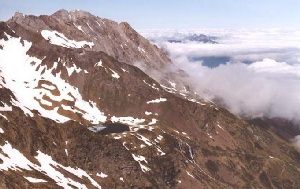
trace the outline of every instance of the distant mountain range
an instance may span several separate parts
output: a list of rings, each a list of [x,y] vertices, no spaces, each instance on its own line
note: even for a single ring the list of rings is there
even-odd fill
[[[205,36],[207,35],[201,34],[190,34],[192,35],[188,35],[178,39],[169,39],[166,41],[173,43],[183,43],[188,41],[191,42],[199,42],[206,43],[217,44],[216,40],[218,39],[215,37]]]
[[[202,34],[194,33],[188,33],[176,32],[169,35],[154,36],[156,37],[151,36],[147,37],[152,41],[154,42],[161,41],[166,41],[172,43],[180,43],[195,42],[204,43],[217,44],[218,42],[217,43],[218,38],[214,36],[210,36]]]

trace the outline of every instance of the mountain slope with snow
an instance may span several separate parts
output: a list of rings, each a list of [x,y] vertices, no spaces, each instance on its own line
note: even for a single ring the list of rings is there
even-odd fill
[[[196,99],[174,87],[176,83],[170,82],[170,87],[162,85],[133,65],[141,56],[145,64],[157,69],[162,64],[171,64],[165,54],[146,40],[130,29],[129,25],[98,18],[85,12],[78,11],[74,12],[60,11],[50,16],[23,16],[18,14],[6,23],[0,22],[0,188],[187,188],[299,188],[300,184],[299,178],[300,168],[299,155],[290,144],[277,136],[273,131],[252,125],[210,102]],[[101,44],[109,39],[109,32],[102,33],[95,28],[96,23],[122,37],[113,36],[110,43]],[[120,44],[131,44],[128,50],[121,50]]]

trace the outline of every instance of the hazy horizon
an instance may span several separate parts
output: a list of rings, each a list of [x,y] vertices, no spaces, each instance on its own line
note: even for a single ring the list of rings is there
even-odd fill
[[[300,29],[300,14],[297,8],[300,6],[300,1],[293,0],[281,1],[276,0],[274,1],[268,0],[260,1],[256,0],[252,1],[248,0],[225,0],[221,2],[216,0],[207,0],[201,1],[192,0],[188,2],[184,1],[169,1],[171,0],[161,1],[156,0],[150,1],[142,0],[138,1],[132,0],[126,1],[109,1],[101,0],[97,1],[93,0],[85,1],[84,3],[80,0],[71,1],[67,0],[62,3],[60,0],[56,0],[49,2],[45,2],[34,0],[25,1],[17,0],[0,0],[0,20],[4,21],[13,16],[15,12],[20,12],[26,14],[40,15],[43,14],[51,14],[60,9],[73,10],[78,9],[87,11],[97,16],[114,20],[119,22],[124,21],[128,22],[136,29],[142,30],[145,29],[159,29],[163,28],[172,29],[193,29],[206,28],[219,29],[223,28],[228,29],[237,29],[242,28],[249,29],[256,28],[260,29],[271,28],[282,28]]]

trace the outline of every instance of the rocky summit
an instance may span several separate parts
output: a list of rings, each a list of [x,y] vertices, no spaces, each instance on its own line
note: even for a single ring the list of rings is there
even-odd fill
[[[6,189],[41,188],[172,188],[270,188],[295,189],[300,188],[300,155],[290,144],[271,129],[255,125],[234,115],[210,101],[205,101],[186,88],[177,88],[177,79],[167,81],[170,85],[154,80],[146,70],[142,71],[135,66],[137,62],[152,70],[160,71],[161,68],[172,63],[167,54],[140,35],[127,23],[119,23],[94,16],[87,12],[60,10],[49,16],[45,15],[37,16],[16,13],[10,20],[0,23],[0,188]]]

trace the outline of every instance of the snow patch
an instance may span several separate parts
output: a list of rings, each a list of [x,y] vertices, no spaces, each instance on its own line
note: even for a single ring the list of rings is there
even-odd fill
[[[121,78],[120,77],[118,73],[113,70],[109,68],[111,71],[112,72],[114,73],[111,75],[111,76],[117,79]]]
[[[0,70],[2,71],[1,75],[5,80],[4,86],[9,89],[14,93],[16,100],[12,99],[12,104],[19,107],[28,115],[33,116],[32,110],[36,110],[43,116],[51,119],[57,122],[65,122],[71,119],[62,115],[57,111],[62,110],[70,111],[76,114],[80,114],[87,120],[94,124],[106,121],[106,116],[99,110],[94,102],[87,102],[83,100],[79,90],[59,77],[52,74],[52,70],[56,67],[49,68],[45,65],[41,66],[42,60],[30,56],[26,54],[32,44],[24,39],[24,46],[19,39],[21,38],[15,38],[8,36],[8,40],[0,40],[0,45],[2,45],[4,49],[0,49]],[[54,107],[48,102],[41,99],[48,96],[50,100],[57,103],[60,104]],[[42,87],[38,87],[40,81],[50,82],[51,86],[42,85]],[[59,103],[63,101],[69,101],[73,103],[72,106]],[[57,89],[60,94],[55,96],[50,89]],[[51,106],[51,109],[46,109],[41,105]],[[6,106],[1,110],[10,110],[12,109]]]
[[[74,64],[70,67],[65,66],[65,67],[67,70],[69,76],[71,76],[74,72],[74,70],[77,74],[78,73],[82,71],[82,69],[78,67]]]
[[[152,125],[156,124],[158,120],[154,118],[152,118],[151,122],[148,123],[148,125]]]
[[[56,31],[44,30],[42,30],[41,33],[44,39],[49,40],[49,41],[51,44],[60,46],[68,48],[82,48],[87,45],[90,49],[91,48],[95,45],[94,44],[93,42],[81,41],[77,41],[69,39],[63,34]]]
[[[73,180],[69,178],[67,178],[55,169],[54,167],[59,168],[61,168],[76,176],[80,178],[86,177],[91,183],[91,184],[97,188],[101,189],[101,188],[96,181],[91,178],[88,173],[87,173],[83,170],[79,168],[66,167],[54,161],[51,156],[45,154],[39,151],[38,150],[38,154],[35,158],[39,161],[40,165],[40,171],[44,171],[49,177],[56,181],[57,184],[65,188],[73,188],[68,185],[72,185],[79,188],[86,188],[86,186]]]
[[[221,126],[220,125],[218,122],[217,125],[220,129],[224,130],[225,129]]]
[[[190,177],[195,178],[192,174],[187,171],[186,172]]]
[[[145,49],[141,47],[138,47],[138,50],[143,53],[145,53]]]
[[[152,84],[152,85],[148,83],[144,80],[143,81],[144,83],[150,87],[158,91],[161,89],[157,88],[155,83]]]
[[[213,139],[213,136],[209,133],[206,134],[208,135],[210,139]]]
[[[101,60],[95,64],[94,67],[98,67],[96,66],[100,67],[103,67],[102,62],[102,60]]]
[[[154,113],[146,111],[145,110],[145,115],[152,115]]]
[[[136,137],[140,140],[141,140],[146,144],[149,146],[152,146],[153,145],[149,139],[140,134],[136,134],[138,135]]]
[[[141,119],[130,117],[117,117],[113,116],[112,118],[111,116],[111,120],[113,123],[118,122],[129,125],[138,125],[146,121],[144,120],[146,119]]]
[[[171,81],[168,81],[169,83],[172,87],[172,88],[176,88],[176,83]]]
[[[82,28],[82,26],[77,26],[74,22],[74,25],[77,29],[86,34]]]
[[[24,177],[25,179],[32,183],[43,183],[48,182],[46,180],[34,178],[35,177]]]
[[[6,103],[2,103],[4,104],[4,106],[0,106],[0,111],[12,111],[12,107],[6,104]],[[1,66],[0,68],[1,70]],[[0,62],[0,64],[1,64],[1,63]]]
[[[2,160],[2,164],[0,164],[0,170],[6,170],[4,171],[12,170],[16,171],[29,170],[27,171],[36,170],[54,180],[56,184],[66,189],[73,189],[73,187],[86,189],[87,187],[85,185],[75,181],[70,178],[68,178],[57,170],[62,169],[72,174],[81,179],[84,177],[88,179],[95,188],[101,189],[100,185],[94,180],[84,170],[77,168],[66,167],[54,161],[51,156],[45,154],[40,151],[37,151],[38,155],[34,157],[40,162],[37,165],[31,162],[19,151],[11,146],[11,144],[6,141],[4,145],[0,147],[2,151],[0,154],[0,159]],[[37,181],[36,179],[28,178],[32,181]]]
[[[121,68],[123,72],[130,72],[126,70],[127,69]]]
[[[168,100],[165,98],[160,98],[158,99],[152,100],[147,102],[147,104],[156,103],[164,102]]]
[[[157,138],[158,140],[162,140],[163,138],[162,134],[161,136],[160,134]]]
[[[114,139],[118,140],[122,138],[121,136],[117,136],[113,137]]]
[[[144,156],[132,154],[132,156],[134,159],[134,160],[138,162],[143,172],[146,172],[152,170],[146,166],[141,163],[144,162],[148,164],[148,162],[147,162],[145,157]]]
[[[100,172],[100,174],[98,173],[95,175],[102,178],[104,178],[108,177],[108,175],[103,173],[104,172]]]
[[[65,153],[68,157],[68,151],[69,150],[65,149]]]
[[[17,150],[12,147],[11,144],[6,141],[4,145],[0,147],[2,151],[1,153],[0,151],[0,158],[2,161],[2,163],[0,165],[0,170],[4,170],[7,171],[10,169],[16,171],[21,171],[21,169],[26,170],[32,170],[32,163],[22,154]]]

